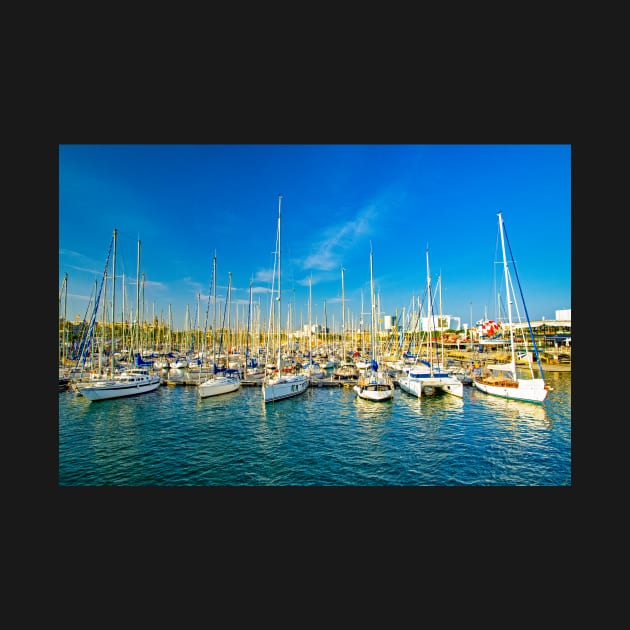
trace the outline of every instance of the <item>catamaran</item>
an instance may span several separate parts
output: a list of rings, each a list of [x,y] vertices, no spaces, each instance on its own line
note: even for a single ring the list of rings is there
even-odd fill
[[[443,349],[439,359],[433,335],[435,329],[433,301],[429,263],[429,253],[427,247],[426,254],[427,286],[427,308],[428,312],[427,323],[427,358],[423,359],[418,354],[416,363],[409,367],[405,367],[405,375],[398,379],[398,383],[401,390],[419,398],[424,395],[443,392],[462,398],[464,385],[456,376],[448,373],[444,367]]]

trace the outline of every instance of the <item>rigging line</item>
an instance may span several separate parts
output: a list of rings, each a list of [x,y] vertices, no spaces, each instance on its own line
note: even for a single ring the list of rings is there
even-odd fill
[[[87,357],[87,350],[93,336],[94,328],[97,317],[99,304],[105,281],[108,276],[108,270],[109,262],[115,238],[113,234],[106,260],[100,288],[96,297],[90,323],[87,330],[83,346],[80,350],[75,366],[77,369],[82,358],[81,367],[81,373],[83,371]],[[114,234],[117,232],[114,229]]]
[[[510,253],[510,257],[514,271],[527,323],[536,357],[542,379],[544,378],[544,374],[539,352],[537,346],[535,339],[523,293],[516,265],[509,241],[505,224],[503,222],[503,231],[507,247]]]

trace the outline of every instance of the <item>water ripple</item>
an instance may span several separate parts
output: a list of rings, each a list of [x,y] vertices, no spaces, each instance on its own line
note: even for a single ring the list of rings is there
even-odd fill
[[[333,389],[311,388],[301,396],[276,403],[263,404],[260,389],[247,387],[223,396],[199,399],[194,386],[161,387],[158,391],[137,397],[92,403],[70,391],[59,393],[59,484],[66,486],[517,486],[571,486],[571,374],[553,373],[547,378],[553,388],[543,405],[502,400],[467,387],[463,400],[446,395],[418,399],[396,389],[394,400],[378,403],[358,399],[350,388]]]

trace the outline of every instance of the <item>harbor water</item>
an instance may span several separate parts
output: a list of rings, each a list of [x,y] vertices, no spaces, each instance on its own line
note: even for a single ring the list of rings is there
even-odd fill
[[[375,402],[358,399],[351,387],[329,388],[312,387],[299,396],[274,403],[263,403],[260,387],[242,387],[234,393],[200,399],[194,386],[162,386],[156,391],[139,396],[92,402],[70,390],[59,392],[58,423],[58,486],[572,486],[571,372],[550,372],[544,376],[552,389],[543,404],[522,403],[489,396],[467,385],[463,399],[443,394],[418,399],[396,389],[393,401]]]

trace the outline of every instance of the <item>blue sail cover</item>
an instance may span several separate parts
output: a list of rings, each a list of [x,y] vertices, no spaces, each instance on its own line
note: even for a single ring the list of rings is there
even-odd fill
[[[135,363],[137,367],[146,367],[153,366],[154,362],[153,360],[148,360],[150,361],[145,360],[142,358],[140,353],[136,353],[135,358]]]
[[[370,365],[372,370],[374,371],[378,371],[378,364],[376,360],[374,359],[372,359]]]

